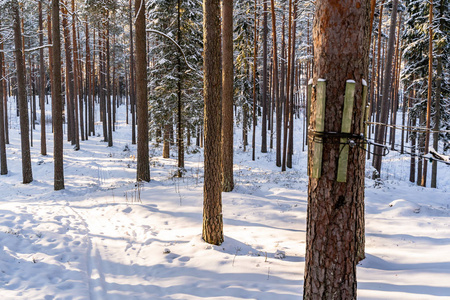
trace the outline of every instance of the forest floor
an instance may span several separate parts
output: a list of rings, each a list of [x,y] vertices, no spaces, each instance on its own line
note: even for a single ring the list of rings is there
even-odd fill
[[[251,150],[243,151],[240,129],[235,131],[235,147],[234,172],[236,187],[233,192],[223,194],[223,209],[225,242],[220,246],[210,246],[201,240],[203,188],[203,156],[201,148],[189,147],[186,156],[186,172],[183,178],[175,178],[176,164],[176,149],[172,148],[171,159],[162,159],[162,147],[151,144],[151,182],[137,185],[135,181],[136,163],[136,145],[130,144],[131,127],[124,122],[124,106],[120,107],[118,120],[113,137],[114,146],[109,148],[99,135],[82,142],[80,151],[74,151],[68,142],[64,142],[65,190],[54,191],[51,124],[47,124],[49,156],[40,156],[39,125],[34,132],[34,146],[31,151],[34,181],[26,185],[22,184],[19,125],[13,108],[15,104],[10,100],[10,143],[7,148],[9,174],[0,178],[0,293],[2,299],[275,299],[299,299],[302,294],[304,269],[307,194],[306,153],[301,150],[301,123],[296,126],[298,140],[295,148],[294,168],[282,173],[275,165],[275,152],[264,154],[257,151],[256,161],[251,161]],[[366,258],[358,267],[358,299],[450,299],[450,166],[439,165],[438,189],[424,188],[409,183],[409,157],[393,152],[383,161],[382,184],[376,187],[371,179],[366,178]],[[366,175],[371,173],[369,160]],[[101,124],[95,128],[101,134]]]

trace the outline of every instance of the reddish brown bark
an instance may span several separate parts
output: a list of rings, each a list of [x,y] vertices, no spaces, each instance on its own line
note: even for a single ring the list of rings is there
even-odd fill
[[[29,120],[27,104],[26,89],[26,78],[22,39],[19,9],[19,2],[16,0],[11,3],[13,11],[13,27],[14,35],[15,53],[17,73],[18,93],[18,102],[20,114],[21,149],[22,157],[22,169],[23,183],[25,184],[33,181],[30,150],[29,129]]]
[[[223,64],[222,75],[223,88],[222,103],[223,116],[222,123],[222,149],[223,153],[222,160],[222,171],[223,175],[222,182],[224,192],[228,192],[232,191],[234,187],[233,168],[233,0],[224,0],[222,6],[222,26],[223,32],[222,36],[223,44],[223,49],[222,66]]]
[[[222,201],[221,195],[222,191],[222,174],[221,170],[222,152],[221,146],[222,102],[221,37],[220,0],[203,0],[203,9],[204,13],[203,22],[204,60],[203,64],[204,78],[204,130],[205,134],[204,167],[204,191],[203,214],[203,226],[202,237],[206,242],[212,244],[219,245],[224,241],[223,230]]]
[[[332,139],[328,139],[323,144],[322,176],[318,179],[309,178],[304,292],[304,299],[356,299],[356,264],[363,254],[364,218],[364,151],[357,147],[349,149],[347,176],[347,182],[337,182],[337,167],[340,145]],[[351,132],[357,135],[364,131],[360,126],[363,111],[362,102],[362,81],[367,75],[369,44],[369,19],[370,5],[369,1],[345,0],[337,1],[317,0],[313,34],[314,50],[313,85],[321,78],[326,80],[326,93],[325,132],[340,132],[346,82],[353,79],[356,83],[355,102],[353,110]],[[316,128],[315,110],[317,105],[317,92],[313,89],[311,104],[311,129]],[[312,166],[312,160],[315,143],[311,142],[309,166]]]
[[[137,181],[150,181],[150,176],[148,134],[148,113],[147,90],[147,56],[146,43],[145,0],[136,0],[135,5],[135,12],[137,13],[135,25],[136,37],[136,83],[137,117],[138,123],[137,134]]]

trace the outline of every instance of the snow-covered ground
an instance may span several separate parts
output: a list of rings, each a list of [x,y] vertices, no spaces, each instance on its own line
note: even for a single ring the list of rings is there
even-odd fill
[[[202,150],[191,146],[186,156],[187,172],[183,178],[174,178],[177,157],[162,159],[162,148],[151,144],[151,182],[140,185],[135,183],[136,148],[131,142],[130,127],[124,123],[124,107],[120,107],[113,147],[108,148],[99,135],[81,143],[81,150],[75,152],[67,141],[64,145],[65,190],[53,191],[52,135],[48,134],[48,156],[39,155],[39,130],[35,131],[32,158],[34,182],[22,185],[19,126],[11,103],[10,143],[7,148],[9,174],[0,178],[0,299],[278,299],[299,299],[302,294],[304,267],[307,194],[306,153],[301,151],[301,128],[297,121],[297,143],[294,159],[294,168],[283,173],[275,165],[273,152],[262,154],[257,151],[257,161],[251,161],[251,152],[242,150],[240,129],[235,132],[235,191],[223,194],[223,206],[225,242],[220,246],[208,245],[201,240],[203,175]],[[358,267],[358,299],[450,299],[450,166],[439,165],[438,189],[418,187],[408,182],[409,158],[393,152],[383,162],[383,185],[375,187],[372,180],[366,179],[366,258]],[[46,132],[52,132],[49,123]]]

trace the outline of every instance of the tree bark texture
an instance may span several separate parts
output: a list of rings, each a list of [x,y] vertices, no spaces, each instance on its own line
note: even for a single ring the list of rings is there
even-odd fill
[[[135,26],[136,38],[136,84],[137,112],[138,127],[137,144],[137,181],[150,181],[149,151],[149,147],[148,143],[149,139],[148,134],[148,112],[147,89],[147,61],[146,38],[145,9],[145,2],[142,0],[136,0],[135,4],[136,18]]]
[[[223,154],[222,158],[222,170],[223,176],[222,181],[223,191],[228,192],[232,191],[234,187],[233,166],[233,84],[234,77],[233,76],[233,0],[224,0],[222,6],[222,38],[223,42],[222,73],[223,92],[222,99],[222,150]]]
[[[319,179],[310,177],[308,189],[307,229],[304,288],[304,299],[356,299],[356,264],[363,256],[364,234],[364,151],[359,147],[349,148],[347,182],[337,182],[337,166],[340,148],[339,141],[332,138],[326,138],[323,144],[322,175]],[[351,133],[359,134],[365,131],[360,126],[363,112],[362,101],[363,88],[362,80],[366,78],[368,66],[370,5],[369,1],[346,0],[341,1],[317,0],[313,34],[314,44],[313,84],[316,85],[319,79],[326,79],[326,94],[324,132],[340,132],[342,119],[346,81],[353,79],[356,83],[355,102],[352,113]],[[313,87],[311,103],[311,128],[316,128],[317,93]],[[309,164],[312,168],[314,150],[316,143],[310,140]]]
[[[26,91],[26,78],[25,67],[22,43],[21,25],[19,11],[19,4],[17,0],[11,2],[13,15],[13,27],[14,35],[15,53],[17,73],[18,95],[18,102],[20,114],[21,149],[22,157],[22,167],[23,183],[26,184],[33,181],[30,151],[29,128],[29,122]]]
[[[204,78],[204,126],[205,138],[204,161],[204,191],[203,214],[203,228],[202,237],[206,242],[212,244],[219,245],[224,241],[223,230],[222,203],[221,193],[222,191],[222,174],[221,170],[222,160],[221,136],[222,114],[222,98],[221,39],[220,0],[203,0],[203,26],[204,60],[203,64]]]
[[[64,189],[64,179],[63,156],[63,103],[61,85],[61,47],[60,28],[59,5],[59,0],[52,0],[51,4],[52,14],[52,35],[53,43],[52,52],[53,62],[52,67],[53,71],[52,78],[52,90],[54,93],[52,99],[52,117],[53,125],[54,147],[53,153],[54,159],[54,189],[59,190]]]

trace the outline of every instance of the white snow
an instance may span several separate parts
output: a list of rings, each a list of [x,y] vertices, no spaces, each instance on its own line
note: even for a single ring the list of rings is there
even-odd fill
[[[53,168],[51,126],[47,124],[49,156],[39,155],[39,130],[35,131],[32,158],[34,182],[22,185],[19,126],[14,111],[15,104],[11,99],[9,113],[11,118],[10,143],[7,148],[9,174],[0,178],[0,246],[0,290],[2,299],[274,299],[299,299],[302,294],[304,267],[307,196],[306,152],[302,152],[300,122],[296,122],[297,138],[293,168],[283,173],[274,164],[275,153],[257,154],[256,161],[251,161],[251,151],[243,151],[239,130],[235,129],[235,191],[223,194],[223,208],[225,241],[220,247],[207,244],[201,239],[202,219],[203,163],[202,152],[195,153],[196,147],[190,147],[186,157],[186,176],[180,179],[172,177],[176,169],[176,157],[162,159],[162,149],[151,144],[151,182],[140,185],[135,184],[136,146],[131,144],[130,127],[124,123],[124,106],[120,107],[113,147],[108,148],[99,135],[81,143],[81,150],[75,152],[68,141],[64,143],[65,190],[53,192]],[[376,188],[372,179],[366,178],[366,258],[358,267],[358,299],[450,299],[450,198],[449,194],[450,166],[439,164],[438,189],[422,188],[408,182],[409,158],[393,151],[383,162],[382,177],[384,184]],[[369,161],[366,174],[371,174]],[[95,131],[101,133],[100,123]]]
[[[346,80],[347,83],[356,83],[356,81],[351,79]]]
[[[362,79],[362,84],[363,86],[367,86],[367,83],[365,79]]]

